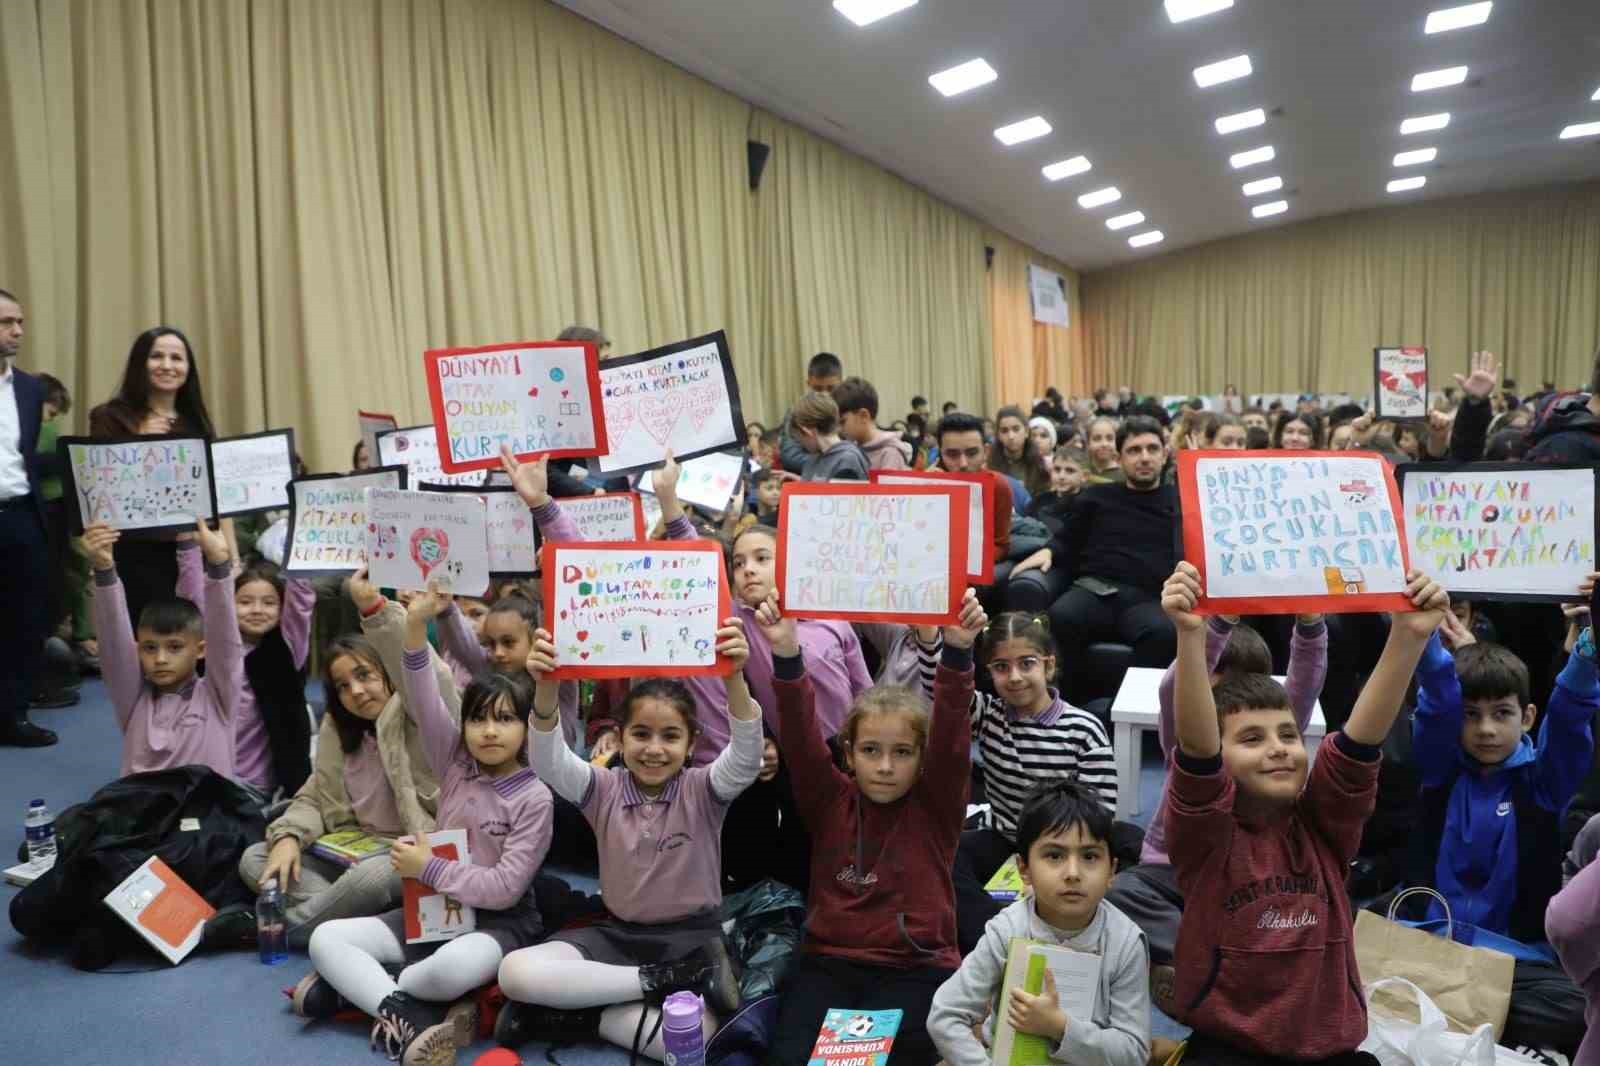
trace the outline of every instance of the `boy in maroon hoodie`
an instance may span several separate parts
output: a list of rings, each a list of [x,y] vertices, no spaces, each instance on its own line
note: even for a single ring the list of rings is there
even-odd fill
[[[1199,572],[1182,561],[1163,588],[1162,605],[1178,630],[1175,754],[1166,827],[1171,859],[1186,902],[1175,951],[1175,999],[1183,1021],[1194,1029],[1183,1064],[1240,1066],[1282,1060],[1352,1066],[1375,1059],[1356,1050],[1367,1034],[1367,1015],[1353,948],[1353,922],[1343,878],[1375,801],[1380,745],[1388,733],[1425,645],[1450,605],[1445,591],[1418,571],[1408,572],[1406,593],[1416,610],[1394,614],[1385,649],[1342,731],[1327,738],[1307,779],[1308,757],[1286,693],[1267,675],[1230,675],[1211,686],[1205,655],[1204,617],[1194,613],[1201,587]]]

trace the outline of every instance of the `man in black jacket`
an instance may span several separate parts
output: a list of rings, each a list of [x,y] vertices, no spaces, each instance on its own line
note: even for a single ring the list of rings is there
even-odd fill
[[[1165,668],[1176,655],[1176,633],[1160,604],[1160,588],[1177,563],[1180,514],[1177,487],[1161,483],[1168,452],[1160,424],[1147,416],[1127,417],[1116,435],[1124,482],[1093,485],[1080,492],[1061,535],[1017,566],[1016,571],[1063,568],[1071,585],[1048,610],[1059,647],[1078,650],[1095,641],[1116,640],[1134,647],[1134,665]]]
[[[36,452],[43,415],[44,389],[37,378],[14,367],[24,334],[24,314],[19,298],[0,288],[0,560],[0,605],[0,682],[0,745],[35,747],[53,745],[57,734],[29,723],[26,714],[48,626],[49,562],[43,499],[38,485],[42,463]]]

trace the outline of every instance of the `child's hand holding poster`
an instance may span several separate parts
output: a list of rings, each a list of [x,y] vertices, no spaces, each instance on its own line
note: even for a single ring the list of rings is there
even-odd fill
[[[402,465],[347,475],[315,475],[290,482],[290,511],[284,558],[284,573],[300,577],[351,574],[367,565],[366,540],[366,488],[373,487],[399,489],[405,485],[406,470]]]
[[[1467,465],[1410,465],[1399,467],[1410,556],[1456,598],[1554,602],[1585,600],[1578,587],[1596,567],[1596,491],[1600,470],[1592,466],[1515,463],[1475,463]]]
[[[434,425],[421,425],[377,433],[377,463],[381,466],[404,465],[408,471],[408,485],[430,483],[455,485],[482,486],[487,478],[481,468],[462,473],[446,473],[442,466],[438,449],[438,438]]]
[[[1375,414],[1378,419],[1423,419],[1427,417],[1428,397],[1427,348],[1415,347],[1397,348],[1378,348],[1374,350]]]
[[[118,440],[101,440],[79,437],[61,437],[57,447],[65,459],[66,490],[77,500],[75,532],[81,533],[84,527],[101,521],[118,530],[193,528],[197,519],[217,516],[208,444],[203,438],[168,436],[142,436]]]
[[[229,517],[288,507],[288,483],[294,479],[294,441],[292,429],[280,429],[233,438],[211,441],[211,454],[220,516]]]
[[[968,493],[964,486],[870,486],[821,483],[790,483],[782,491],[776,571],[784,614],[794,617],[899,622],[911,624],[946,624],[958,618],[965,585]]]
[[[968,516],[965,528],[967,545],[965,578],[969,584],[991,584],[993,580],[994,561],[994,541],[992,536],[994,504],[994,473],[988,472],[965,474],[940,471],[882,471],[874,469],[868,472],[872,484],[916,486],[947,484],[966,486],[968,493]]]
[[[1185,558],[1200,570],[1203,588],[1198,613],[1250,614],[1409,611],[1413,608],[1403,591],[1409,562],[1397,491],[1388,464],[1377,454],[1358,452],[1265,452],[1181,451],[1178,468]]]
[[[624,358],[610,360],[599,370],[609,452],[589,461],[590,470],[607,477],[660,465],[669,449],[680,462],[713,452],[743,445],[745,438],[738,386],[724,332],[718,332]]]
[[[603,455],[608,446],[599,403],[598,349],[591,343],[562,341],[517,343],[474,348],[429,350],[424,356],[429,394],[436,427],[437,450],[443,470],[453,473],[499,468],[501,447],[508,444],[518,459],[524,461],[540,456],[568,457]]]
[[[431,581],[443,580],[452,591],[474,596],[483,593],[490,584],[485,502],[482,496],[470,493],[438,493],[369,487],[367,494],[366,546],[370,581],[379,586],[398,589],[426,589]]]
[[[546,624],[554,637],[558,667],[551,675],[559,679],[726,674],[730,665],[715,653],[716,629],[732,613],[720,546],[707,540],[600,545],[546,543],[541,550]]]

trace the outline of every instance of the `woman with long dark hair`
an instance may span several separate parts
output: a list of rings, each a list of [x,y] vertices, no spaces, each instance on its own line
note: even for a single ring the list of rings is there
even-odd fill
[[[138,436],[176,434],[212,438],[216,434],[203,397],[198,367],[189,340],[176,327],[158,326],[142,332],[130,347],[122,383],[114,397],[90,411],[90,436],[99,439],[117,439]],[[143,607],[153,600],[173,597],[177,581],[176,535],[169,532],[125,533],[117,547],[117,571],[125,590],[129,615],[136,625]]]

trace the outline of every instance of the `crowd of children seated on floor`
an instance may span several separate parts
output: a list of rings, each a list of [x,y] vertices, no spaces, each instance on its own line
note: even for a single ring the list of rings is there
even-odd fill
[[[1552,391],[1522,401],[1482,355],[1420,427],[1386,425],[1355,405],[1246,407],[1229,387],[1210,411],[1185,404],[1176,416],[1128,391],[1000,408],[992,423],[950,405],[930,427],[926,401],[885,429],[875,389],[824,352],[808,366],[808,388],[778,429],[748,427],[758,470],[718,523],[679,504],[673,460],[650,476],[662,511],[655,538],[722,537],[734,607],[716,634],[729,675],[582,686],[550,677],[557,661],[536,587],[511,582],[482,597],[376,589],[363,573],[320,591],[271,565],[273,530],[196,529],[171,544],[173,587],[130,603],[124,535],[96,524],[61,558],[82,560],[97,643],[83,654],[102,673],[123,739],[123,775],[198,764],[287,802],[237,864],[248,885],[283,888],[290,946],[310,955],[291,1009],[316,1020],[354,1009],[372,1017],[372,1043],[407,1065],[451,1062],[473,1032],[480,987],[496,982],[509,1001],[494,1027],[501,1044],[600,1038],[660,1060],[659,1005],[674,990],[701,993],[708,1036],[742,1004],[718,911],[725,889],[773,877],[805,895],[805,929],[777,997],[766,1061],[805,1063],[828,1007],[903,1010],[891,1062],[985,1064],[997,1020],[1046,1039],[1053,1061],[1140,1066],[1174,1051],[1150,1033],[1152,1003],[1191,1029],[1185,1063],[1359,1062],[1368,1019],[1352,945],[1352,910],[1407,884],[1436,887],[1458,919],[1522,944],[1505,1040],[1598,1063],[1600,1047],[1585,1038],[1585,994],[1600,996],[1600,821],[1593,727],[1600,691],[1585,583],[1569,607],[1453,603],[1427,573],[1408,574],[1409,613],[1245,619],[1195,614],[1200,577],[1182,560],[1152,575],[1176,651],[1159,690],[1166,785],[1148,832],[1113,819],[1118,787],[1106,719],[1062,697],[1083,653],[1038,612],[1006,610],[1022,574],[967,592],[958,622],[941,629],[785,618],[775,591],[776,514],[784,479],[864,478],[873,467],[994,472],[997,558],[1019,564],[1072,525],[1095,486],[1171,481],[1171,451],[1184,448],[1367,448],[1400,462],[1600,453],[1600,397]],[[1091,1011],[1067,1016],[1052,991],[998,993],[1012,937],[1062,944],[1101,957]],[[407,876],[476,907],[478,930],[427,950],[407,944],[397,906]],[[575,472],[504,455],[504,471],[548,540],[580,536],[553,497],[593,490]],[[565,924],[541,905],[547,859],[598,868],[603,912]],[[344,868],[310,853],[316,838],[344,827],[393,840],[389,858]],[[252,942],[253,914],[236,907],[208,922],[205,944],[219,950]],[[1013,854],[1031,892],[1007,906],[994,902],[984,883]],[[468,830],[470,863],[433,857],[427,834],[441,827]],[[321,675],[327,703],[313,746],[300,699],[308,669]],[[1302,737],[1320,695],[1330,734],[1313,762]],[[1128,456],[1151,434],[1160,446],[1153,474]],[[981,786],[987,812],[968,824],[969,785]],[[1331,661],[1349,698],[1329,698]]]

